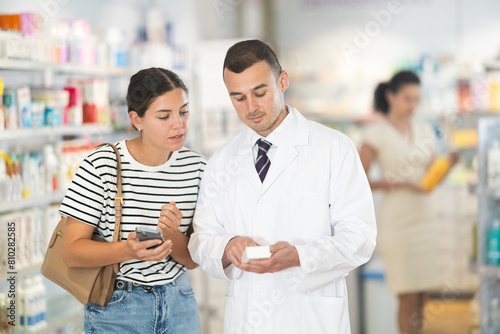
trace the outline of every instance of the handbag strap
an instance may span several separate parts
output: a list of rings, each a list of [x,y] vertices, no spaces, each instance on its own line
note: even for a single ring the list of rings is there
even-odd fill
[[[115,208],[115,218],[113,238],[113,242],[121,241],[121,222],[123,201],[122,192],[121,162],[121,157],[119,152],[117,148],[114,144],[108,143],[104,143],[97,146],[96,148],[103,146],[111,146],[113,149],[116,156],[117,164],[116,169],[117,167],[117,184],[116,195],[114,200]],[[113,264],[114,272],[118,274],[119,267],[119,263]]]
[[[121,231],[121,222],[123,201],[122,192],[121,164],[121,157],[119,152],[117,148],[114,144],[108,143],[104,143],[97,146],[97,148],[104,146],[111,146],[113,149],[116,156],[117,162],[117,183],[116,196],[114,200],[115,206],[115,222],[113,238],[113,242],[121,241],[120,233]]]

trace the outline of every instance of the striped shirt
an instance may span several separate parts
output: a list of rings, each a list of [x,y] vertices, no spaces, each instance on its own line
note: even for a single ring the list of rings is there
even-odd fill
[[[122,212],[121,233],[122,240],[126,240],[129,233],[139,226],[152,229],[156,228],[162,205],[175,201],[183,216],[179,230],[185,234],[192,222],[200,183],[206,163],[205,158],[185,147],[173,152],[169,160],[161,166],[145,166],[134,160],[128,151],[124,141],[115,143],[121,156],[122,168],[122,187],[124,204]],[[95,232],[107,241],[112,243],[114,228],[114,199],[116,195],[116,157],[112,147],[104,146],[96,149],[83,160],[63,200],[59,211],[62,216],[69,216],[82,222],[97,227]],[[169,255],[166,259],[157,262],[134,259],[122,262],[117,276],[121,279],[147,285],[161,285],[171,282],[187,269],[176,261]]]

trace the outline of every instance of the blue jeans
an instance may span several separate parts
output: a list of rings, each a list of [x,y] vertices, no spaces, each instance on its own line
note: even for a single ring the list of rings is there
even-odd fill
[[[133,287],[129,284],[127,290],[115,290],[108,305],[104,307],[94,304],[85,305],[85,318],[84,325],[85,333],[115,333],[126,334],[130,333],[151,334],[163,333],[176,334],[199,334],[201,330],[200,320],[197,303],[187,274],[183,272],[174,282],[160,286],[155,286],[150,293],[139,287]]]

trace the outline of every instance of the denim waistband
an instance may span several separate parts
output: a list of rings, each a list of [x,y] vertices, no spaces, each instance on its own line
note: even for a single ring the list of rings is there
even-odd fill
[[[116,280],[115,283],[115,290],[127,290],[135,288],[141,288],[145,291],[149,293],[153,291],[154,286],[150,286],[142,285],[138,283],[134,282],[130,282],[121,280]]]

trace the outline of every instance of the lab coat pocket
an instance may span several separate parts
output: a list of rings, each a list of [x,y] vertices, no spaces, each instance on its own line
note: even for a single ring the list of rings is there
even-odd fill
[[[293,192],[290,197],[291,201],[290,206],[291,218],[296,224],[291,224],[292,228],[297,229],[301,236],[313,240],[326,235],[331,235],[331,231],[329,215],[329,194],[321,192]]]
[[[306,295],[304,297],[304,314],[302,324],[302,333],[329,334],[343,334],[350,333],[346,303],[346,299],[343,297],[330,297]]]

